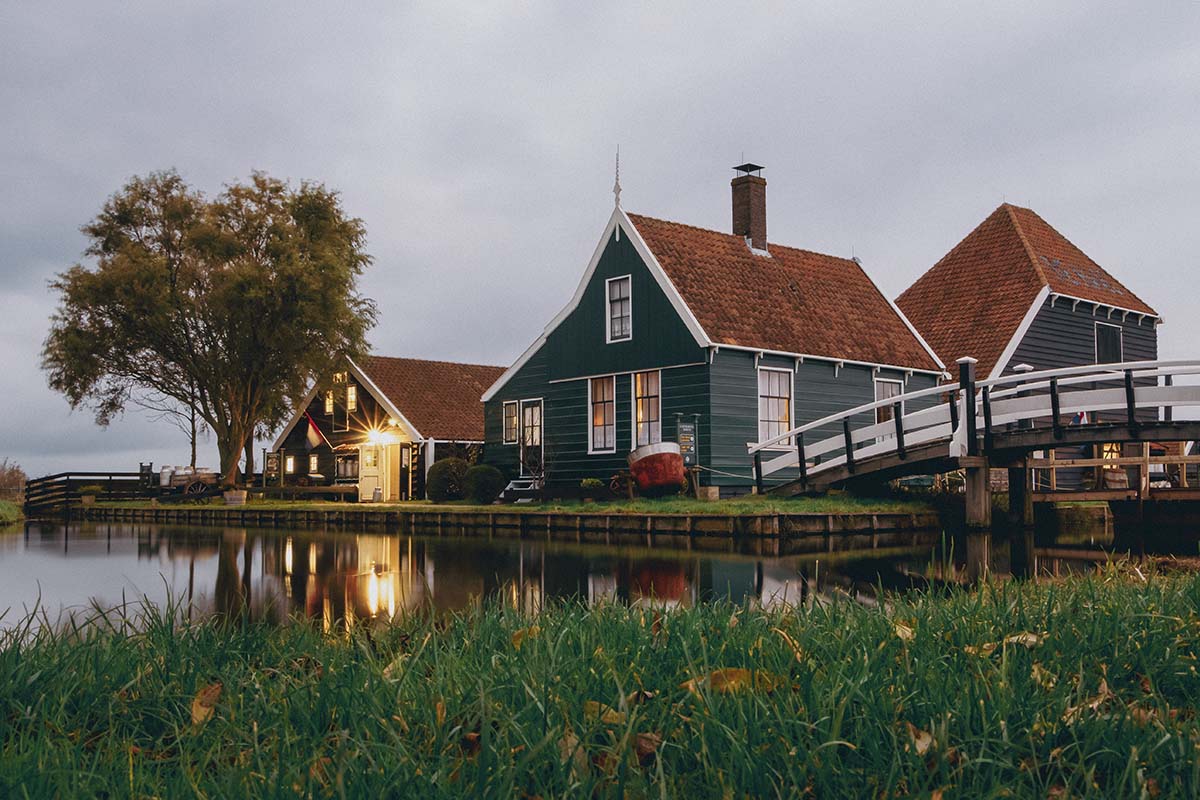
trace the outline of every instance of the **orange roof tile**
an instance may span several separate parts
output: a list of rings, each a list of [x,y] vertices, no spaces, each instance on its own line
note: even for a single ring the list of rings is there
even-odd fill
[[[504,371],[504,367],[368,355],[359,365],[369,378],[424,437],[447,441],[484,441],[484,414],[480,396]]]
[[[638,215],[627,215],[711,340],[723,344],[934,371],[941,369],[856,261],[770,243],[767,256],[751,253],[743,237]]]
[[[977,374],[984,378],[991,372],[1042,288],[1049,286],[1050,291],[1152,315],[1154,311],[1030,209],[1002,204],[898,298],[896,303],[955,376],[957,372],[956,360],[967,355],[978,359]]]

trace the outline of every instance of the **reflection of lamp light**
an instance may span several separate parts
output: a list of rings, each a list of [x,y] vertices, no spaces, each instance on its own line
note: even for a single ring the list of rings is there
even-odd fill
[[[310,543],[308,554],[309,570],[310,574],[316,575],[317,570],[317,553],[314,543]]]
[[[284,570],[286,575],[291,575],[293,571],[293,542],[290,536],[285,541],[284,562]]]
[[[378,613],[379,607],[379,576],[372,570],[368,576],[367,585],[367,603],[369,615],[373,617]]]

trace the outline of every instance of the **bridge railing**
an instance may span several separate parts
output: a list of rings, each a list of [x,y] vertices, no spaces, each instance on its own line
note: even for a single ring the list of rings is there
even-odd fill
[[[1123,411],[1130,425],[1139,424],[1138,412],[1159,414],[1159,408],[1168,421],[1174,408],[1200,405],[1200,385],[1174,385],[1175,376],[1200,375],[1200,360],[1138,361],[1027,372],[980,381],[966,380],[958,385],[944,384],[857,406],[796,427],[774,437],[747,445],[761,492],[767,478],[785,470],[796,469],[800,481],[840,466],[853,473],[857,462],[884,455],[894,455],[903,461],[911,447],[946,441],[946,456],[964,456],[978,451],[982,434],[984,450],[996,429],[1047,421],[1057,434],[1064,420],[1080,413]],[[877,419],[879,410],[891,408],[890,419],[863,425],[860,417],[869,414]],[[830,428],[841,428],[840,433],[820,435]],[[932,398],[946,401],[925,407]]]

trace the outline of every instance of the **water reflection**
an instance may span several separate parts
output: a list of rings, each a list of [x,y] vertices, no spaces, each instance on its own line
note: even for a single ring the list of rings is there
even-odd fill
[[[421,610],[452,611],[466,609],[490,598],[526,611],[537,611],[550,599],[581,598],[590,603],[609,601],[668,608],[720,599],[766,606],[809,603],[840,594],[873,603],[879,589],[935,588],[992,574],[1039,575],[1086,567],[1113,545],[1112,531],[1075,536],[1074,540],[1035,544],[1032,532],[1016,538],[979,534],[935,546],[772,558],[593,545],[569,545],[467,537],[425,538],[403,535],[190,527],[120,523],[29,523],[0,539],[0,610],[7,609],[0,625],[9,625],[39,604],[49,619],[82,607],[112,608],[144,598],[158,604],[175,597],[186,616],[228,615],[283,623],[299,616],[329,627],[367,623]]]

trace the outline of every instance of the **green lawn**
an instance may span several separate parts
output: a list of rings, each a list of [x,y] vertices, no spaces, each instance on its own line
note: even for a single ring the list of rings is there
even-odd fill
[[[243,507],[253,509],[293,509],[328,510],[341,508],[366,509],[474,511],[484,512],[527,511],[616,514],[626,513],[703,514],[734,515],[780,513],[860,513],[883,512],[920,513],[935,510],[929,502],[913,499],[870,498],[838,493],[820,497],[779,498],[765,496],[749,496],[744,498],[709,501],[680,497],[602,501],[587,503],[577,500],[483,506],[464,501],[453,501],[441,504],[419,501],[391,504],[365,504],[318,501],[252,500]],[[146,507],[147,503],[139,501],[97,503],[101,506],[126,507]],[[220,499],[213,499],[212,503],[221,504]]]
[[[534,619],[499,605],[447,620],[416,616],[389,626],[355,625],[348,634],[302,625],[286,628],[210,623],[177,629],[153,614],[134,627],[108,626],[67,633],[10,634],[0,642],[0,797],[564,797],[1194,797],[1200,794],[1200,675],[1200,577],[1182,572],[1164,576],[1144,565],[1050,583],[1011,582],[943,595],[907,595],[870,609],[843,599],[785,612],[714,606],[660,613],[621,606],[553,606]]]

